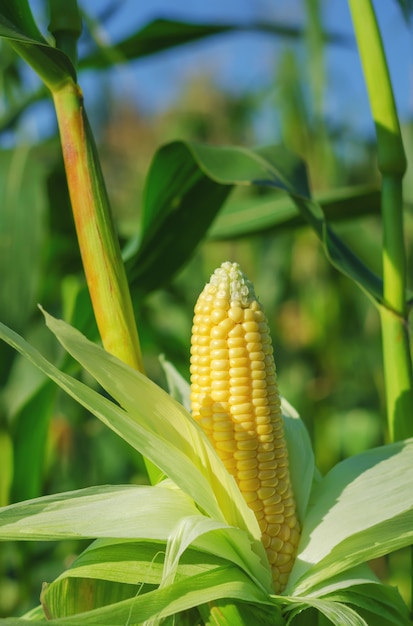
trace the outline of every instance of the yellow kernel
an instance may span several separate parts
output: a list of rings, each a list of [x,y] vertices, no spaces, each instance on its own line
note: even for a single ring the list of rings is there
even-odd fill
[[[212,380],[211,383],[211,389],[214,390],[224,390],[229,391],[229,388],[228,381],[224,379],[222,380],[223,379],[219,380]]]
[[[235,430],[235,434],[234,435],[236,440],[240,442],[244,442],[248,440],[253,440],[255,444],[254,450],[256,448],[257,442],[255,438],[255,434],[254,430],[246,430],[246,429],[243,424],[236,424],[234,430]]]
[[[213,323],[218,323],[225,319],[227,314],[226,314],[225,310],[221,309],[214,309],[210,315],[210,318]]]
[[[242,325],[245,332],[245,333],[249,333],[254,332],[254,333],[258,332],[258,324],[254,321],[245,321]],[[260,336],[257,340],[257,341],[260,340]]]
[[[263,533],[261,537],[261,540],[265,549],[269,548],[270,547],[271,539],[269,535],[265,533]]]
[[[232,415],[232,417],[234,424],[234,428],[235,432],[247,433],[249,437],[255,437],[255,422],[250,420],[251,415],[245,415],[243,414],[238,416]]]
[[[211,392],[211,395],[214,401],[219,402],[224,402],[227,400],[228,396],[228,391],[218,390],[213,389]]]
[[[230,359],[248,356],[248,354],[245,348],[246,347],[236,347],[232,348],[229,348],[229,357]]]
[[[246,491],[241,493],[243,493],[244,500],[245,499],[247,503],[248,504],[249,504],[253,502],[257,499],[257,496],[255,491]]]
[[[231,398],[232,397],[248,397],[250,390],[250,388],[246,385],[230,385]]]
[[[221,370],[217,371],[211,371],[210,374],[212,380],[221,380],[226,379],[224,380],[229,380],[229,372],[225,370]]]
[[[270,415],[271,411],[271,407],[269,406],[257,406],[255,410],[256,415],[260,417],[264,417]]]
[[[227,340],[228,349],[229,348],[234,348],[243,347],[245,350],[245,343],[243,337],[233,337],[229,336]]]
[[[244,331],[241,325],[240,324],[236,324],[229,332],[228,334],[229,338],[237,338],[244,337]]]
[[[256,454],[255,450],[250,450],[242,449],[238,448],[234,453],[234,458],[239,462],[245,462],[246,460],[253,459],[256,461]]]
[[[219,360],[222,359],[228,359],[228,350],[224,348],[218,348],[220,349],[215,349],[211,350],[210,354],[210,358]]]
[[[243,377],[248,377],[249,373],[249,368],[247,367],[231,367],[229,370],[230,378],[235,379]]]
[[[243,310],[241,307],[237,306],[231,306],[231,307],[228,312],[228,316],[235,322],[237,323],[241,322],[244,316],[243,314]]]
[[[214,301],[213,306],[215,309],[219,309],[228,310],[229,308],[229,303],[227,298],[216,298]]]
[[[271,498],[274,495],[275,491],[274,487],[263,487],[258,490],[257,494],[260,499],[264,501],[264,504],[266,504],[267,500]]]
[[[245,335],[245,340],[247,343],[247,348],[249,343],[254,343],[260,345],[261,339],[261,335],[259,332],[255,331],[256,332],[246,332]],[[255,351],[260,351],[260,347],[258,350],[253,350]],[[252,350],[250,349],[247,351],[251,352]],[[208,327],[208,331],[209,333],[209,329]]]
[[[260,464],[261,465],[259,466],[264,468],[264,463],[271,461],[275,459],[275,456],[273,451],[264,452],[259,452],[257,455],[258,460]]]
[[[290,541],[284,543],[282,550],[283,553],[289,556],[290,559],[295,552],[295,547],[290,543],[291,539]]]
[[[215,442],[223,442],[228,441],[233,438],[232,431],[230,430],[218,431],[214,425],[214,429],[213,436]]]
[[[238,357],[236,358],[230,358],[230,365],[232,368],[239,367],[250,367],[251,365],[250,359],[247,357]]]
[[[267,390],[267,381],[263,380],[256,380],[258,379],[251,381],[252,390],[253,388],[253,393],[257,390],[265,390],[265,393],[267,393],[266,388]]]
[[[216,449],[221,451],[221,450],[225,452],[230,452],[234,453],[236,450],[236,442],[232,437],[231,440],[225,441],[217,441],[215,445],[216,445]]]
[[[229,368],[229,360],[227,359],[215,359],[211,360],[211,369],[217,371],[227,371]]]
[[[252,410],[252,406],[250,402],[245,403],[240,404],[236,404],[230,408],[233,415],[248,414],[250,414]]]
[[[257,490],[260,484],[260,481],[256,478],[250,478],[252,479],[244,480],[239,480],[239,487],[242,493],[246,491],[250,491],[252,492]]]
[[[237,440],[237,446],[239,451],[243,450],[243,451],[247,450],[252,451],[252,450],[256,450],[257,445],[257,441],[254,439],[250,439],[248,440]]]
[[[277,504],[279,503],[282,498],[282,497],[278,492],[274,492],[274,494],[270,497],[264,500],[264,507],[266,511],[266,513],[272,513],[271,509],[272,505]]]
[[[256,360],[252,360],[250,365],[252,370],[254,371],[261,370],[265,370],[265,365],[262,361]]]
[[[250,307],[248,310],[248,308],[244,310],[244,319],[246,322],[255,320],[255,313]]]
[[[273,515],[267,515],[266,518],[268,522],[269,523],[273,524],[277,523],[281,523],[285,520],[283,519],[280,520],[283,516],[279,514],[275,514]],[[279,505],[271,505],[275,508],[280,507],[282,512],[282,503],[279,503]],[[280,506],[281,504],[281,508]]]
[[[256,478],[258,473],[256,467],[252,467],[252,468],[244,470],[240,470],[237,475],[239,480],[246,480],[252,478]]]
[[[263,370],[255,370],[251,371],[251,378],[254,380],[265,380],[266,376],[266,372]]]
[[[272,479],[276,477],[276,473],[275,470],[271,469],[272,470],[261,470],[261,467],[258,475],[261,481],[262,480],[267,480]]]
[[[289,540],[291,531],[288,525],[287,524],[283,524],[278,534],[279,537],[285,542]]]
[[[271,434],[272,435],[273,428],[271,423],[269,423],[265,424],[257,425],[257,434],[262,436]]]
[[[279,536],[279,534],[281,530],[281,524],[279,523],[277,524],[268,524],[267,529],[267,533],[272,537]]]
[[[249,355],[252,360],[257,361],[264,361],[265,357],[263,353],[263,351],[258,351],[256,352],[250,352]]]
[[[257,460],[254,454],[251,458],[247,458],[239,460],[237,463],[237,467],[239,472],[244,471],[246,471],[253,468],[257,468]]]
[[[278,536],[272,536],[271,539],[271,549],[278,553],[283,547],[284,543]]]

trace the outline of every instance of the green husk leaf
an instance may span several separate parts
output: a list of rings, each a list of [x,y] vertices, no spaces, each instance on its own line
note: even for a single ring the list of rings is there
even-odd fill
[[[260,531],[254,515],[245,502],[233,478],[227,471],[204,433],[185,409],[146,377],[117,359],[87,339],[73,328],[45,313],[47,325],[65,348],[103,387],[125,410],[128,418],[128,430],[132,427],[139,430],[139,439],[135,436],[127,440],[156,465],[202,507],[210,516],[249,531],[260,543]],[[147,441],[142,443],[143,430]]]
[[[160,485],[153,487],[138,485],[125,485],[123,486],[98,486],[60,494],[47,496],[10,505],[0,509],[0,538],[16,540],[54,540],[72,538],[85,538],[106,537],[159,539],[165,542],[183,515],[196,515],[197,510],[192,501],[179,490]]]
[[[413,492],[411,488],[413,481],[413,439],[380,447],[350,458],[337,465],[314,487],[304,524],[298,556],[289,579],[288,592],[294,589],[294,594],[306,593],[322,581],[368,560],[388,553],[411,543],[413,536]]]

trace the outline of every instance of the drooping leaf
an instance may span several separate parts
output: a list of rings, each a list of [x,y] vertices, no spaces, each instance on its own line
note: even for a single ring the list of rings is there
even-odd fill
[[[102,386],[120,405],[126,412],[128,417],[129,443],[137,448],[158,466],[215,519],[223,518],[229,523],[247,530],[259,540],[260,532],[254,515],[245,502],[233,478],[228,473],[202,430],[185,410],[167,394],[146,377],[115,358],[98,346],[89,341],[73,328],[45,313],[47,324],[63,346]],[[139,430],[141,439],[131,435],[132,428]]]
[[[382,302],[382,281],[366,267],[337,235],[326,220],[321,207],[311,196],[305,166],[301,160],[284,148],[277,146],[270,146],[253,150],[240,147],[216,147],[187,142],[174,142],[161,148],[155,156],[147,181],[143,214],[141,240],[137,253],[128,262],[130,279],[144,291],[154,289],[171,278],[177,269],[189,256],[213,220],[231,187],[235,185],[254,185],[274,188],[288,193],[303,218],[314,230],[323,245],[326,254],[333,265],[355,282],[377,302]],[[202,193],[207,191],[208,179],[216,185],[222,185],[226,190],[223,195],[216,186],[212,188],[214,192],[207,201]],[[168,171],[173,173],[172,180]]]
[[[145,182],[142,216],[142,229],[140,235],[140,244],[136,255],[126,263],[130,284],[137,286],[140,292],[150,292],[167,283],[177,270],[181,268],[193,252],[228,195],[230,188],[216,183],[202,172],[188,154],[184,146],[179,144],[172,144],[163,147],[156,153]]]
[[[335,466],[314,488],[304,524],[298,556],[289,579],[288,588],[294,588],[297,594],[307,591],[329,577],[376,557],[381,556],[411,543],[413,536],[413,492],[411,488],[413,477],[413,439],[377,448],[350,458]]]
[[[150,22],[132,35],[112,46],[101,46],[99,50],[91,53],[81,60],[80,67],[92,68],[102,68],[110,66],[114,63],[137,59],[179,46],[213,36],[225,33],[260,32],[264,34],[291,39],[301,39],[306,31],[301,27],[266,22],[246,24],[222,24],[194,23],[162,18]],[[335,33],[325,33],[325,40],[332,43],[347,44],[349,40],[341,34]]]
[[[218,215],[208,232],[208,238],[214,240],[225,240],[265,233],[272,229],[277,230],[283,227],[290,228],[304,225],[305,221],[294,203],[287,194],[272,194],[261,197],[237,199],[228,201]],[[329,222],[339,222],[362,217],[371,214],[380,213],[380,191],[374,187],[368,186],[338,189],[317,194],[315,199],[322,209]]]
[[[124,485],[122,486],[100,486],[43,497],[10,505],[0,510],[0,536],[2,540],[55,540],[75,537],[80,538],[110,537],[127,538],[144,538],[166,540],[183,515],[196,515],[197,510],[191,500],[178,490],[160,486],[150,487],[139,485]]]
[[[8,40],[17,52],[39,75],[48,87],[52,90],[58,87],[68,79],[76,80],[76,74],[70,59],[61,51],[51,46],[41,34],[34,20],[27,0],[15,0],[12,2],[2,3],[0,10],[0,36]]]

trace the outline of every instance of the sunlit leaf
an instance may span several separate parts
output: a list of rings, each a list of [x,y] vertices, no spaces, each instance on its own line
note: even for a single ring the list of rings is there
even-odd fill
[[[197,510],[193,503],[180,491],[160,486],[152,487],[136,485],[125,485],[121,486],[99,486],[40,498],[10,505],[0,510],[0,523],[1,539],[50,540],[73,538],[117,537],[122,538],[144,538],[166,540],[183,515],[197,515]]]
[[[141,240],[137,251],[128,261],[128,270],[131,281],[147,292],[167,282],[190,255],[216,215],[230,188],[236,185],[252,185],[273,188],[288,193],[306,223],[312,227],[320,240],[331,263],[355,282],[377,302],[382,302],[382,284],[380,278],[370,271],[336,234],[327,222],[321,207],[311,196],[305,165],[297,156],[280,146],[271,146],[255,149],[222,146],[218,147],[189,142],[174,142],[161,148],[155,156],[147,179],[142,224]],[[211,195],[206,198],[206,186],[212,184]],[[219,194],[218,183],[225,189],[225,195]],[[174,230],[170,227],[172,218],[174,222]]]
[[[335,466],[314,488],[304,524],[298,557],[293,568],[288,585],[299,594],[324,580],[356,565],[410,544],[413,537],[413,492],[411,488],[413,481],[413,438],[402,442],[380,447],[350,458]]]

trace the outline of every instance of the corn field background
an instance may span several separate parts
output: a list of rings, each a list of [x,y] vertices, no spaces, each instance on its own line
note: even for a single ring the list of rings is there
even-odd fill
[[[140,283],[129,264],[132,297],[147,375],[166,389],[166,381],[158,355],[164,355],[188,381],[190,339],[194,301],[216,266],[226,259],[240,263],[252,281],[269,319],[281,394],[298,409],[310,433],[317,466],[323,475],[343,459],[388,442],[379,315],[367,296],[328,262],[318,238],[290,203],[280,200],[277,216],[255,229],[253,215],[244,214],[245,224],[231,218],[231,208],[255,199],[259,208],[274,197],[266,186],[252,188],[238,187],[193,251],[178,258],[174,274]],[[197,141],[213,145],[255,146],[265,133],[257,130],[257,119],[266,121],[270,138],[278,127],[278,141],[306,161],[312,190],[340,237],[379,274],[381,241],[380,188],[375,138],[357,132],[357,113],[332,126],[325,112],[325,100],[334,88],[325,66],[333,50],[356,45],[324,34],[322,0],[301,2],[302,26],[293,36],[280,32],[268,33],[279,42],[277,58],[270,59],[274,80],[263,89],[253,87],[237,94],[221,88],[210,73],[194,71],[169,108],[149,113],[114,88],[107,71],[118,63],[116,49],[102,50],[99,34],[116,14],[116,3],[108,4],[106,16],[85,7],[83,43],[97,50],[85,66],[96,92],[88,108],[122,249],[131,257],[139,230],[145,181],[154,154],[160,146],[174,140]],[[50,112],[50,99],[7,42],[2,39],[0,53],[2,67],[0,177],[0,321],[21,334],[55,362],[68,365],[64,353],[57,351],[36,304],[65,319],[95,342],[98,334],[83,274],[56,125]],[[80,406],[43,380],[7,345],[0,342],[0,505],[94,485],[140,483],[146,480],[142,458]],[[20,615],[37,604],[42,582],[56,577],[88,543],[76,540],[0,544],[0,616]],[[410,578],[411,548],[404,548],[370,563],[381,579],[397,586],[408,605],[411,601]],[[408,288],[412,289],[413,171],[411,164],[404,179],[404,218]],[[26,141],[25,124],[35,110],[47,129],[37,140]],[[400,120],[407,158],[413,161],[413,120]],[[224,32],[185,46],[213,46],[238,35]],[[147,57],[131,58],[116,66],[133,80],[133,62],[145,63]],[[394,3],[405,16],[404,26],[411,34],[410,3]],[[47,2],[35,4],[40,15],[47,13]],[[71,373],[91,382],[72,364]],[[174,47],[158,54],[174,55]],[[175,264],[173,244],[170,264]],[[262,113],[273,108],[273,117]]]

